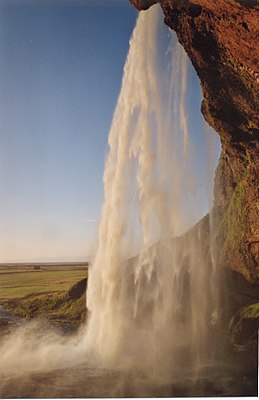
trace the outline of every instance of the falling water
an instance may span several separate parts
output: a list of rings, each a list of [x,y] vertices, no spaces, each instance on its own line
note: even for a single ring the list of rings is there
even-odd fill
[[[94,263],[90,266],[87,293],[88,322],[86,326],[74,337],[63,337],[46,329],[39,323],[26,324],[0,342],[1,363],[0,368],[0,396],[10,396],[11,378],[15,376],[19,382],[15,396],[26,397],[28,392],[43,397],[66,395],[92,397],[129,396],[132,392],[128,390],[127,381],[133,368],[134,376],[130,386],[134,396],[171,395],[171,389],[161,391],[163,387],[183,381],[186,393],[200,393],[191,390],[195,378],[199,378],[214,360],[215,352],[211,351],[210,341],[215,349],[215,334],[219,317],[217,282],[218,276],[215,265],[210,237],[210,222],[208,217],[197,223],[209,207],[199,181],[206,182],[208,169],[201,174],[201,164],[195,148],[196,136],[189,135],[188,101],[188,63],[186,55],[174,36],[165,30],[159,7],[155,6],[146,12],[140,12],[131,40],[129,52],[125,66],[122,86],[115,112],[109,137],[109,151],[104,174],[105,198],[99,232],[99,245]],[[159,380],[159,394],[149,387],[149,383]],[[36,374],[48,374],[42,381]],[[50,378],[50,391],[45,383]],[[145,375],[140,385],[138,379]],[[108,373],[117,370],[113,376]]]
[[[132,365],[136,368],[141,367],[156,375],[171,376],[183,361],[188,359],[195,370],[208,360],[208,326],[214,323],[211,316],[215,308],[210,269],[211,264],[208,241],[208,230],[204,233],[205,222],[183,235],[200,217],[193,200],[198,189],[195,187],[197,170],[190,140],[186,104],[187,76],[187,57],[175,37],[171,36],[169,47],[166,54],[166,67],[162,67],[165,74],[161,74],[160,39],[162,18],[158,7],[152,7],[148,12],[140,13],[130,44],[129,52],[124,71],[122,86],[115,112],[109,137],[109,152],[104,174],[104,185],[105,197],[99,233],[99,245],[95,261],[89,272],[87,306],[90,314],[85,342],[105,365]]]

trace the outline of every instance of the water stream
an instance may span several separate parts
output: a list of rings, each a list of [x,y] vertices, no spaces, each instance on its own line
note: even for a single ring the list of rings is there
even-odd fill
[[[89,273],[87,305],[90,315],[85,341],[86,346],[99,354],[100,362],[110,365],[131,363],[158,375],[171,377],[174,369],[178,367],[179,352],[188,350],[196,368],[208,355],[208,334],[213,315],[219,314],[211,286],[216,284],[211,266],[210,243],[204,243],[198,228],[179,240],[171,240],[176,236],[184,233],[200,216],[192,200],[198,190],[196,185],[199,168],[198,161],[193,155],[193,144],[189,136],[188,110],[186,106],[187,80],[187,56],[172,34],[167,38],[160,37],[162,20],[159,8],[154,6],[146,13],[141,13],[132,36],[128,57],[125,65],[121,91],[115,112],[109,138],[110,151],[106,163],[104,178],[105,197],[99,235],[99,245],[94,264]],[[160,56],[165,42],[168,50],[163,64]],[[128,262],[124,261],[135,253],[139,255]]]

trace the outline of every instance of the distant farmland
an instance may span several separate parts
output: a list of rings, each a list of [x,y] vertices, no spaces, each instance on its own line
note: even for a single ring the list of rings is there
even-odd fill
[[[73,284],[83,278],[87,277],[88,263],[83,263],[34,263],[4,264],[0,264],[0,300],[4,299],[21,298],[28,295],[43,293],[60,292],[68,290]]]

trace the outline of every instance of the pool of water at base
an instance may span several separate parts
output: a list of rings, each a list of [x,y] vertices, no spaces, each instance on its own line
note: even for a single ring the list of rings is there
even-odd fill
[[[255,370],[244,372],[240,367],[230,368],[223,365],[206,366],[197,379],[192,379],[188,376],[187,367],[184,374],[180,374],[169,383],[156,382],[146,374],[134,371],[107,370],[95,368],[90,368],[81,363],[80,365],[57,369],[51,372],[43,373],[33,373],[27,376],[11,377],[6,377],[1,379],[0,388],[0,398],[116,398],[127,397],[125,398],[138,397],[190,397],[203,396],[207,397],[228,396],[257,396],[257,374]]]

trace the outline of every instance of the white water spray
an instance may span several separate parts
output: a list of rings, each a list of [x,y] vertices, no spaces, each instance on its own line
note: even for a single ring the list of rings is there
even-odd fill
[[[203,192],[200,197],[196,176],[199,164],[194,155],[194,141],[189,137],[188,114],[185,97],[188,92],[188,64],[186,55],[174,36],[171,36],[169,47],[159,7],[155,6],[148,11],[140,13],[130,44],[130,48],[124,71],[122,86],[113,120],[109,138],[110,150],[104,174],[105,197],[99,233],[99,245],[94,264],[90,267],[87,293],[88,325],[74,338],[63,338],[44,329],[40,335],[41,325],[26,325],[0,343],[1,362],[0,375],[3,387],[8,387],[10,375],[30,377],[34,373],[54,372],[65,366],[79,372],[82,364],[89,370],[93,367],[98,374],[98,367],[119,367],[127,372],[130,367],[144,370],[151,381],[162,378],[170,383],[177,382],[190,365],[195,374],[210,358],[208,335],[210,328],[215,322],[212,317],[217,315],[217,296],[214,263],[211,256],[209,236],[210,224],[204,219],[199,225],[185,233],[202,215],[202,204]],[[118,394],[129,396],[126,389]],[[100,394],[98,386],[95,393]],[[108,397],[114,392],[108,391]]]
[[[115,112],[109,137],[110,150],[104,174],[105,197],[99,234],[99,245],[94,264],[90,269],[87,298],[87,305],[90,315],[85,341],[87,348],[91,348],[106,365],[129,363],[156,371],[158,367],[163,376],[168,370],[170,374],[179,361],[179,352],[188,347],[190,358],[200,359],[205,352],[208,318],[212,306],[209,294],[209,254],[204,252],[202,246],[201,228],[192,231],[181,239],[171,239],[187,230],[199,218],[195,206],[190,210],[195,172],[195,164],[191,159],[185,98],[187,85],[187,57],[173,35],[168,55],[173,57],[163,77],[159,68],[159,40],[161,17],[158,7],[152,7],[148,12],[140,13],[130,44],[130,49],[125,67],[121,91]],[[132,258],[134,252],[139,255]]]

